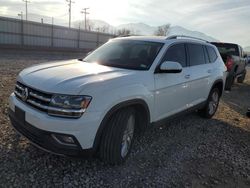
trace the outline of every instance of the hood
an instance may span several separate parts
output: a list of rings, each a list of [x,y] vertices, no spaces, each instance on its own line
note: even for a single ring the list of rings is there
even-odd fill
[[[76,60],[71,60],[69,61],[65,61],[42,64],[30,67],[22,71],[19,75],[17,80],[22,83],[35,89],[50,93],[54,93],[75,95],[79,94],[83,89],[85,85],[95,82],[103,82],[107,80],[113,79],[125,76],[132,73],[134,71],[105,66],[94,63],[88,63]]]

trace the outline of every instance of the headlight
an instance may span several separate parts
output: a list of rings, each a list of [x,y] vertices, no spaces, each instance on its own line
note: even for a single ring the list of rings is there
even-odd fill
[[[54,95],[51,100],[50,105],[50,107],[48,111],[48,114],[51,115],[63,117],[67,117],[78,118],[82,116],[89,104],[92,98],[89,96],[78,96],[60,95]]]

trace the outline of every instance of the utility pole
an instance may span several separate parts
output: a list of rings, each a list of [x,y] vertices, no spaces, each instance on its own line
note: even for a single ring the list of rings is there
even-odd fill
[[[26,22],[28,19],[28,3],[29,3],[31,2],[27,0],[23,0],[24,3],[25,1],[26,13]]]
[[[23,21],[23,12],[22,12],[17,15],[21,17],[21,23],[20,21],[21,25],[20,24],[21,28],[21,34],[20,32],[21,36],[20,35],[21,39],[20,37],[21,41],[21,45],[24,45],[24,34]]]
[[[81,12],[83,15],[84,13],[85,26],[85,30],[87,30],[87,19],[86,18],[87,14],[88,14],[90,13],[86,11],[90,8],[83,8]]]
[[[54,18],[52,17],[51,31],[51,47],[55,46],[54,45],[54,40],[53,42],[54,38]]]
[[[51,40],[50,38],[51,42],[51,47],[55,46],[54,45],[54,17],[52,17],[51,28]]]
[[[69,11],[69,29],[71,26],[71,9],[72,3],[75,3],[71,0],[66,0],[67,3],[68,1]]]

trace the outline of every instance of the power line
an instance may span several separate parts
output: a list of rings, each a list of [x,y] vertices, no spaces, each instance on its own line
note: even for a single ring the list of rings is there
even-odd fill
[[[71,26],[71,9],[72,3],[76,3],[71,0],[67,0],[65,1],[70,3],[68,4],[69,8],[69,29]]]
[[[29,3],[31,2],[27,0],[23,0],[24,3],[25,1],[26,14],[26,22],[28,19],[28,3]]]
[[[87,26],[86,22],[87,22],[86,18],[87,14],[88,14],[90,13],[86,11],[90,8],[83,8],[81,12],[83,15],[84,13],[84,20],[85,26],[85,30],[87,30]]]

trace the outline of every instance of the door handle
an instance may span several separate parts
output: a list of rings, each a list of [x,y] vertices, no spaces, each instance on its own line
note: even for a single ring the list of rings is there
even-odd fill
[[[212,70],[210,69],[206,72],[208,73],[212,73]]]
[[[190,75],[185,75],[185,78],[188,79],[190,78]]]

